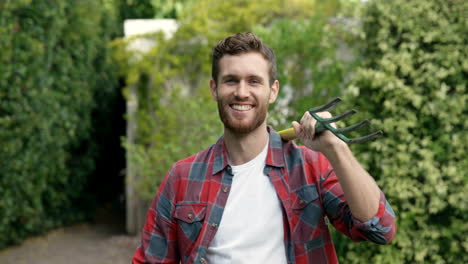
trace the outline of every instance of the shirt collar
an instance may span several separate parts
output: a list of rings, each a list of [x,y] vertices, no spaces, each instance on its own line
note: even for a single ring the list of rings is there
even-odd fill
[[[272,128],[268,126],[267,128],[269,135],[269,143],[267,156],[266,161],[266,166],[280,167],[284,167],[284,162],[282,146],[282,140],[279,134]],[[227,151],[224,142],[224,136],[221,136],[215,144],[214,149],[214,159],[213,170],[212,175],[216,174],[225,169],[228,164]]]

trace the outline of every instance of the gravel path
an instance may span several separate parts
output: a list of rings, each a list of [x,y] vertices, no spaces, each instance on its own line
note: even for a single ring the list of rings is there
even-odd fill
[[[111,234],[104,227],[87,224],[81,224],[73,226],[59,229],[50,232],[43,236],[32,238],[24,242],[20,245],[11,247],[0,251],[0,263],[5,264],[28,264],[32,263],[41,264],[90,264],[94,263],[99,264],[127,264],[131,263],[131,258],[139,242],[139,238],[131,236]]]
[[[139,237],[124,235],[122,224],[117,224],[113,221],[114,224],[106,224],[102,223],[92,224],[85,223],[57,229],[49,232],[42,236],[32,238],[25,241],[20,245],[10,247],[0,251],[0,264],[31,264],[29,263],[41,264],[129,264],[135,250],[139,243]]]

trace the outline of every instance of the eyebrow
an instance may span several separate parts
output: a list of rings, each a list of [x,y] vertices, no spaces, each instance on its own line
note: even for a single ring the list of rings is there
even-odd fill
[[[231,78],[235,79],[239,79],[240,77],[237,75],[233,74],[229,74],[224,76],[223,77],[222,75],[221,80],[231,79]],[[258,79],[263,81],[264,78],[258,75],[252,74],[247,76],[247,79],[249,79],[253,78]]]
[[[240,78],[236,75],[230,74],[226,75],[225,75],[221,77],[221,80],[231,79],[232,78],[236,79]]]

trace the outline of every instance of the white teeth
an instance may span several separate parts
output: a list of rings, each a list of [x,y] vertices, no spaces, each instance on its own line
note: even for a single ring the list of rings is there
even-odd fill
[[[251,109],[253,107],[250,105],[238,105],[234,104],[233,106],[232,104],[232,108],[236,110],[242,111],[246,111]]]

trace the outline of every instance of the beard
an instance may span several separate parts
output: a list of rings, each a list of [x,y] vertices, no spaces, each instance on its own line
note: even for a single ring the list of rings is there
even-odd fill
[[[219,99],[217,100],[219,116],[225,127],[225,128],[237,134],[247,134],[253,131],[259,127],[265,122],[267,115],[268,106],[268,102],[261,104],[256,105],[254,109],[256,112],[253,119],[248,121],[244,120],[237,119],[229,114],[228,110],[226,108],[230,108],[228,100],[224,99]]]

